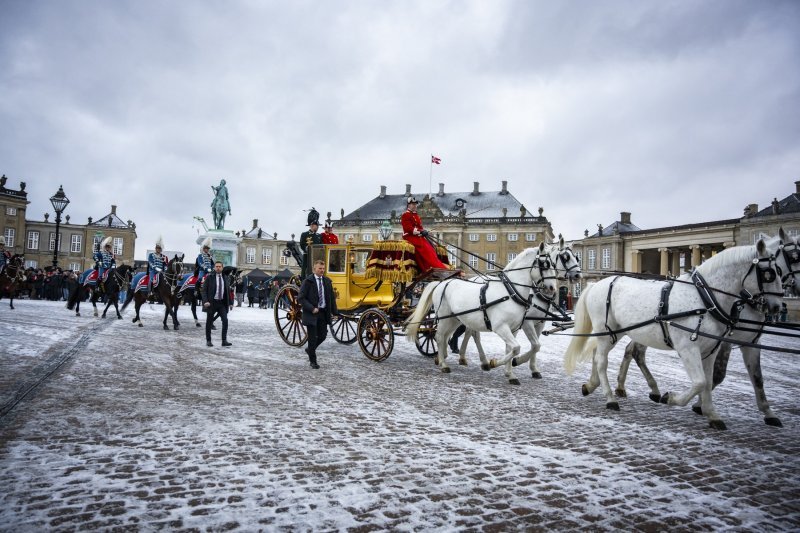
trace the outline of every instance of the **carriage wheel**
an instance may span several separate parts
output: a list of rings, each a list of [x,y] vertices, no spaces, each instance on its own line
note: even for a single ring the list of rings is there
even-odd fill
[[[289,345],[299,347],[306,343],[308,337],[306,328],[302,323],[302,307],[298,300],[299,290],[297,286],[293,285],[286,285],[279,290],[275,298],[274,311],[275,324],[278,331],[283,340]]]
[[[340,343],[348,345],[353,344],[357,339],[357,320],[351,317],[341,314],[334,318],[332,323],[329,328],[334,339]]]
[[[415,341],[415,345],[421,354],[428,357],[435,357],[438,353],[438,345],[436,341],[437,323],[433,309],[431,308],[424,318],[418,330]]]
[[[368,309],[359,319],[357,328],[359,346],[366,357],[374,361],[381,361],[387,358],[392,352],[394,341],[394,334],[392,326],[389,319],[386,314],[377,309]]]

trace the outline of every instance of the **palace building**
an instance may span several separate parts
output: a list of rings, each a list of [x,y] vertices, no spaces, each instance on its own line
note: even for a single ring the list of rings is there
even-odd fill
[[[340,242],[371,243],[384,237],[390,239],[402,239],[400,217],[406,209],[408,197],[415,196],[419,202],[418,211],[424,226],[435,239],[447,247],[451,264],[469,270],[490,271],[505,265],[524,249],[553,241],[553,230],[541,207],[536,214],[532,213],[508,190],[507,181],[502,181],[500,190],[481,191],[479,182],[474,182],[473,191],[446,192],[444,184],[440,182],[438,192],[431,195],[412,192],[411,185],[405,185],[405,193],[388,195],[386,186],[380,186],[380,194],[346,216],[342,208],[339,220],[333,220],[334,232],[339,236]],[[331,212],[326,217],[331,221]],[[459,252],[459,248],[470,253]]]

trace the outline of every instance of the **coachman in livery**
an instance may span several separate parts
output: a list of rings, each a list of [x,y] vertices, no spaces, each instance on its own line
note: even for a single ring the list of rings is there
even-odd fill
[[[211,238],[206,238],[202,243],[201,248],[201,252],[197,257],[195,266],[196,286],[198,290],[202,285],[202,283],[207,275],[214,271],[214,259],[210,252],[211,242]]]
[[[407,209],[400,218],[403,231],[403,238],[414,246],[415,250],[415,259],[421,274],[433,268],[442,269],[447,268],[438,257],[435,248],[427,239],[428,233],[423,227],[421,219],[417,212],[417,208],[418,202],[415,197],[411,196],[407,198]]]
[[[310,273],[309,264],[309,252],[308,247],[310,246],[323,244],[322,236],[318,233],[319,223],[319,213],[316,209],[312,207],[308,215],[307,222],[309,229],[301,234],[300,239],[300,247],[303,252],[303,261],[301,269],[301,279],[305,279]]]
[[[97,276],[98,286],[102,292],[105,292],[105,287],[104,283],[109,269],[116,268],[116,264],[114,255],[112,251],[111,237],[106,237],[101,243],[97,251],[92,255],[95,262],[95,269],[98,274]]]

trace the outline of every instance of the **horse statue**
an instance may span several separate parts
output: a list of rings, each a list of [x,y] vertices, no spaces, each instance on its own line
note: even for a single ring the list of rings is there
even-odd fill
[[[788,236],[781,227],[778,236],[772,239],[779,239],[778,252],[775,263],[784,288],[796,297],[800,296],[800,238]],[[757,407],[764,417],[765,424],[782,428],[782,423],[771,409],[764,390],[764,381],[760,363],[761,349],[742,345],[740,349],[754,391]],[[636,342],[630,342],[626,347],[618,375],[615,393],[616,397],[627,397],[625,386],[628,369],[632,361],[636,362],[650,388],[649,398],[656,402],[660,402],[661,394],[656,381],[646,364],[645,357],[647,346]],[[713,371],[712,390],[724,381],[731,352],[732,344],[724,341],[717,352]],[[698,401],[691,408],[696,414],[703,414],[702,402]],[[774,247],[774,242],[771,240],[766,242],[769,248]],[[756,342],[758,337],[750,341]]]
[[[19,288],[23,286],[25,280],[24,273],[24,255],[20,254],[14,254],[8,261],[5,268],[0,276],[0,300],[5,293],[10,300],[9,304],[11,309],[15,309],[13,305],[13,301]]]
[[[557,319],[566,321],[567,317],[563,315],[552,297],[548,298],[536,291],[521,328],[531,345],[529,350],[521,356],[511,359],[512,366],[517,366],[529,361],[529,368],[533,379],[541,379],[542,375],[536,364],[536,356],[541,347],[540,336],[546,321]],[[580,262],[570,247],[565,246],[564,238],[560,238],[558,245],[545,245],[545,252],[554,266],[557,275],[563,275],[567,281],[573,282],[581,277]],[[470,339],[474,339],[479,355],[482,369],[488,371],[497,364],[496,360],[488,361],[482,348],[479,331],[467,329],[461,342],[459,350],[459,365],[467,366],[466,349]]]
[[[710,427],[717,429],[727,428],[714,407],[711,392],[711,382],[716,350],[721,342],[718,338],[742,336],[733,328],[739,319],[755,320],[766,312],[778,312],[783,293],[780,279],[775,268],[776,244],[772,249],[762,239],[753,246],[732,247],[721,252],[675,280],[664,282],[616,276],[606,278],[589,287],[582,293],[575,311],[574,336],[564,356],[566,372],[572,373],[578,362],[593,360],[591,378],[581,387],[584,397],[601,385],[608,409],[620,410],[609,383],[607,374],[608,354],[623,333],[639,343],[659,349],[677,351],[691,382],[689,389],[679,393],[665,393],[660,399],[661,403],[684,406],[699,393]]]
[[[513,376],[511,360],[519,354],[520,346],[515,337],[515,332],[521,328],[533,294],[538,291],[548,298],[552,298],[556,293],[556,274],[543,243],[537,248],[530,248],[523,251],[514,259],[495,277],[490,277],[481,282],[457,278],[453,278],[439,282],[432,282],[425,287],[414,312],[408,320],[406,333],[409,340],[415,341],[420,325],[432,306],[437,319],[436,339],[438,346],[438,356],[436,360],[442,372],[449,373],[450,369],[446,362],[447,352],[447,341],[460,323],[475,331],[493,331],[504,340],[506,347],[505,357],[497,366],[505,365],[505,375],[511,384],[518,385],[519,381]]]
[[[212,213],[215,229],[220,230],[224,229],[224,225],[226,214],[231,214],[227,187],[226,186],[226,182],[223,178],[218,187],[211,186],[215,196],[211,203]]]
[[[101,317],[105,318],[109,308],[113,303],[118,319],[122,318],[119,307],[119,295],[131,281],[132,267],[128,265],[123,265],[108,270],[108,275],[104,284],[106,304]],[[98,317],[97,300],[101,297],[101,293],[95,282],[90,281],[90,277],[94,269],[88,269],[81,275],[78,287],[70,295],[66,306],[68,310],[75,309],[76,316],[80,316],[80,303],[85,300],[88,295],[93,306],[93,316]]]
[[[184,254],[176,254],[167,264],[163,272],[157,274],[156,282],[152,285],[156,295],[164,305],[165,311],[163,321],[163,329],[168,331],[167,318],[171,316],[174,330],[179,330],[179,323],[175,309],[175,303],[178,299],[178,283],[182,276]],[[135,304],[135,315],[131,322],[138,323],[139,327],[143,327],[140,315],[140,309],[142,305],[148,298],[149,286],[148,274],[143,272],[135,275],[131,284],[131,288],[123,305],[123,311],[133,300]]]

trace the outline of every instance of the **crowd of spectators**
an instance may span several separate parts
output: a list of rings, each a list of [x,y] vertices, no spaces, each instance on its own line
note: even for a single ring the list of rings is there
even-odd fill
[[[29,268],[25,270],[25,281],[18,291],[18,297],[27,297],[31,299],[58,301],[67,301],[69,297],[78,287],[78,277],[80,273],[70,270],[63,270],[60,268],[51,269]]]

